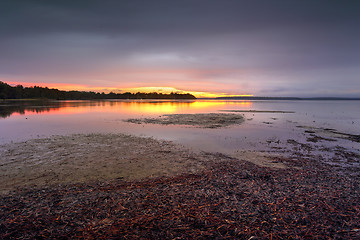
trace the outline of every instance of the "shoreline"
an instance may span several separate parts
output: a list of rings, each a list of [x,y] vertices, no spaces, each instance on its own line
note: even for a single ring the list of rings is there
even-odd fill
[[[360,183],[358,174],[353,174],[349,168],[339,169],[314,156],[308,157],[299,155],[296,159],[271,154],[248,152],[239,152],[237,158],[218,153],[194,153],[183,147],[170,142],[119,134],[78,134],[67,136],[55,136],[51,138],[35,139],[19,143],[1,145],[2,167],[11,167],[11,171],[18,173],[22,180],[30,179],[30,185],[5,186],[8,191],[0,196],[0,238],[66,238],[73,237],[90,239],[99,238],[238,238],[242,239],[257,238],[261,239],[294,237],[303,238],[343,238],[354,239],[360,237]],[[124,168],[132,175],[112,175]],[[108,168],[102,169],[102,157],[107,159]],[[47,166],[42,160],[52,160]],[[10,172],[2,177],[9,180]],[[70,175],[83,181],[76,181]],[[26,170],[21,173],[19,166]],[[31,180],[31,173],[35,174]]]

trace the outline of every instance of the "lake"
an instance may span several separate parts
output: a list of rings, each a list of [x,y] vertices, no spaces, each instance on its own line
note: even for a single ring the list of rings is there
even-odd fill
[[[305,144],[313,132],[327,139],[334,136],[325,133],[324,129],[331,129],[345,134],[360,135],[360,101],[315,101],[305,100],[299,101],[271,100],[265,101],[215,100],[105,100],[103,101],[6,101],[0,102],[0,144],[55,135],[65,135],[77,133],[124,133],[173,141],[199,151],[204,151],[228,153],[245,150],[267,151],[276,149],[276,144],[284,145],[292,139]],[[227,111],[243,111],[235,113],[244,115],[246,121],[242,124],[216,129],[208,129],[173,125],[135,124],[122,121],[129,118],[158,117],[165,114],[200,113],[227,113]],[[336,137],[336,141],[322,141],[311,143],[320,146],[334,147],[339,146],[359,152],[359,142]]]

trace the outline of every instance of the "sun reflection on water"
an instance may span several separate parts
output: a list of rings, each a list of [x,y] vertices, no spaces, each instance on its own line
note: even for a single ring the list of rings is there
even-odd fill
[[[234,107],[243,109],[247,109],[251,107],[253,103],[250,101],[227,101],[205,100],[107,100],[105,101],[55,101],[38,103],[34,102],[11,104],[0,107],[0,117],[6,118],[12,115],[23,115],[50,114],[55,115],[78,114],[94,112],[103,113],[115,113],[140,115],[147,114],[164,114],[187,113],[210,112],[217,111],[221,109]]]

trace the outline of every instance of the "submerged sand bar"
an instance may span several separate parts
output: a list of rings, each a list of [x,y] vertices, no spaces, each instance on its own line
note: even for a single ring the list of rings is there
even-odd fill
[[[217,128],[226,127],[232,125],[240,124],[244,122],[244,118],[243,115],[235,114],[211,113],[206,113],[202,114],[173,114],[163,115],[158,118],[150,118],[128,119],[124,121],[139,124],[150,124],[173,125],[180,125],[193,126],[201,128]]]

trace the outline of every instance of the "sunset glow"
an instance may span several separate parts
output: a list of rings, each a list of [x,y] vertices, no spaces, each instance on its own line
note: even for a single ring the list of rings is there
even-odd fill
[[[60,101],[57,106],[49,107],[45,108],[41,107],[26,108],[18,112],[11,113],[15,116],[20,116],[24,115],[28,116],[41,114],[44,115],[65,115],[84,114],[98,112],[102,114],[107,113],[118,113],[136,115],[142,116],[144,114],[156,115],[178,113],[215,112],[219,109],[225,108],[229,106],[246,110],[252,108],[253,102],[249,101],[225,101],[203,100],[199,100],[195,101],[191,100],[184,101],[168,100],[133,100],[129,101],[125,100],[115,101]]]
[[[193,95],[198,98],[214,98],[218,97],[243,96],[254,96],[249,94],[235,95],[231,95],[224,93],[208,92],[204,92],[190,91],[177,89],[173,87],[144,87],[128,88],[124,88],[118,87],[120,88],[111,87],[113,88],[92,87],[84,85],[72,84],[45,83],[23,82],[15,82],[11,81],[7,83],[13,86],[20,85],[27,87],[31,87],[35,86],[53,88],[66,91],[70,91],[74,90],[79,91],[88,91],[110,93],[110,92],[119,93],[123,93],[128,92],[135,93],[139,92],[148,93],[156,92],[165,94],[174,93],[184,94],[188,93]]]
[[[313,1],[297,1],[293,3],[285,0],[265,1],[251,1],[245,4],[241,1],[220,1],[208,0],[205,4],[198,1],[164,1],[160,0],[148,1],[111,1],[106,3],[96,0],[85,4],[62,1],[55,3],[51,1],[17,1],[3,0],[0,8],[5,12],[0,15],[0,80],[6,83],[28,86],[38,86],[68,90],[88,91],[109,93],[138,92],[189,93],[199,98],[210,98],[226,96],[309,97],[360,97],[359,79],[360,71],[359,47],[360,35],[358,30],[360,5],[355,1],[350,3]]]

